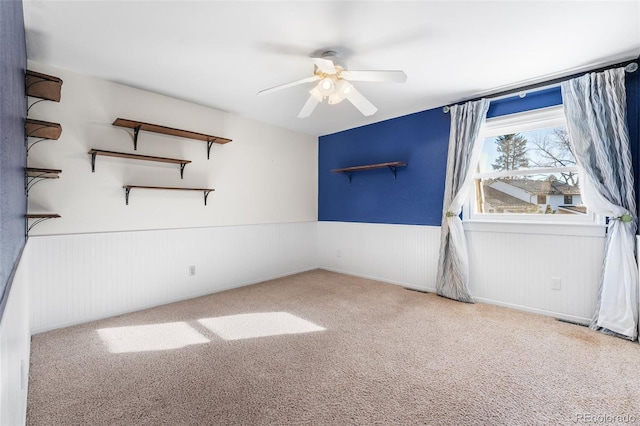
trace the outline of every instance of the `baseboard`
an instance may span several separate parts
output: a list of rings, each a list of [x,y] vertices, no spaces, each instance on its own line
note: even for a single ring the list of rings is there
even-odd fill
[[[336,268],[330,268],[322,266],[317,267],[324,270],[358,277],[382,282],[396,285],[408,288],[413,290],[425,292],[434,292],[437,290],[435,288],[419,286],[413,284],[395,280],[391,280],[371,275],[361,274],[350,272],[352,271],[343,270]]]
[[[509,308],[521,311],[533,313],[542,315],[582,325],[588,325],[590,322],[590,318],[586,318],[577,316],[559,313],[551,311],[514,304],[497,301],[490,299],[474,297],[472,294],[473,299],[478,302]]]

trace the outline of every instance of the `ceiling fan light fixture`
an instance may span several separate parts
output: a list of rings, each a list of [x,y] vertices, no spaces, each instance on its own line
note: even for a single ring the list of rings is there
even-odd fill
[[[309,96],[298,117],[303,118],[308,117],[318,105],[326,100],[331,105],[340,103],[346,99],[365,116],[373,115],[378,109],[367,99],[362,95],[352,83],[360,81],[371,82],[391,82],[404,83],[408,78],[402,70],[348,70],[344,64],[338,63],[339,55],[334,51],[324,51],[320,57],[312,57],[311,59],[314,64],[314,72],[312,76],[276,86],[258,92],[259,95],[270,93],[297,85],[314,82],[316,83],[309,92]]]
[[[335,88],[335,84],[332,78],[326,77],[324,77],[317,86],[320,92],[323,96],[329,96],[334,92]]]
[[[337,104],[341,102],[345,99],[339,92],[334,92],[333,94],[329,96],[327,102],[331,105]]]
[[[353,87],[350,83],[344,80],[339,80],[336,84],[334,92],[328,97],[328,103],[334,105],[332,104],[337,104],[343,101],[348,96],[351,91]]]
[[[338,89],[343,96],[348,96],[352,89],[353,89],[353,85],[345,80],[341,80]]]

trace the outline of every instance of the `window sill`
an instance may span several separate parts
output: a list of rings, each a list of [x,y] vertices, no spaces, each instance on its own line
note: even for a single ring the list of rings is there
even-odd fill
[[[506,222],[473,220],[467,220],[463,222],[464,231],[473,232],[490,232],[503,233],[526,234],[572,236],[599,237],[604,238],[606,235],[606,225],[591,222],[587,223],[546,223],[527,221],[516,222],[512,221]]]

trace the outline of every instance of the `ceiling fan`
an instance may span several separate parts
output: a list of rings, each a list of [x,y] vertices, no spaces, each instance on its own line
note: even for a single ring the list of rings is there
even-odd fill
[[[407,77],[403,71],[395,70],[348,70],[342,65],[338,63],[339,57],[338,53],[334,51],[325,51],[321,56],[312,58],[315,68],[313,76],[259,91],[258,95],[267,94],[301,84],[318,81],[318,84],[309,91],[310,96],[298,115],[299,119],[310,116],[317,104],[326,99],[329,104],[336,104],[341,102],[345,99],[349,100],[363,115],[370,116],[376,112],[377,108],[357,90],[350,82],[354,81],[377,82],[397,82],[402,83],[406,81]]]

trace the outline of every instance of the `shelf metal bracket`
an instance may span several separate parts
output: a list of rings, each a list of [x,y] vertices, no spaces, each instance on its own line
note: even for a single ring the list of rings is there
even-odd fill
[[[25,93],[28,93],[30,88],[35,85],[37,84],[46,83],[51,83],[52,81],[48,79],[40,79],[31,83],[32,84],[26,84],[28,80],[28,76],[25,75]],[[52,99],[41,99],[46,101],[50,101]],[[28,97],[36,97],[38,96],[33,96],[27,94]]]
[[[35,81],[30,84],[26,84],[28,80],[28,78],[29,77],[25,76],[25,82],[26,86],[25,88],[25,92],[28,92],[28,89],[34,85],[37,84],[45,82],[49,81],[48,80],[42,79]],[[29,96],[31,95],[26,95]]]
[[[184,167],[185,169],[186,163],[181,163],[180,166],[180,171],[181,179],[183,179]]]
[[[126,205],[128,205],[129,201],[129,196],[131,188],[126,187],[125,190],[125,195]]]
[[[93,151],[91,161],[92,172],[95,173],[95,165],[96,157],[97,153]]]
[[[392,173],[394,177],[394,182],[396,181],[397,173],[397,167],[395,166],[387,166],[388,168]]]
[[[206,207],[207,203],[207,200],[208,196],[211,191],[205,190],[204,193],[204,204]]]
[[[210,153],[212,146],[216,139],[215,138],[207,141],[207,158],[209,161],[210,157]]]
[[[141,125],[137,125],[133,130],[134,130],[134,137],[133,141],[134,145],[134,150],[137,150],[137,144],[139,132],[141,128]]]
[[[27,108],[27,115],[32,107],[37,104],[41,102],[48,101],[50,100],[48,99],[40,99],[30,104]]]
[[[42,126],[35,128],[31,133],[27,134],[26,133],[26,138],[33,137],[35,136],[31,136],[37,132],[42,129],[45,129],[49,126]],[[43,139],[47,139],[49,138],[45,138]]]
[[[37,141],[30,143],[29,144],[28,137],[27,137],[25,141],[26,153],[27,157],[29,153],[29,152],[32,147],[38,143],[49,139],[46,138],[42,138],[37,140]]]
[[[29,192],[34,185],[46,179],[47,178],[42,178],[34,177],[30,179],[27,178],[27,182],[25,186],[25,192],[28,197]]]
[[[28,226],[29,220],[28,216],[25,220],[26,225],[25,226],[25,237],[28,237],[29,233],[33,227],[42,222],[51,219],[56,219],[61,217],[58,215],[49,215],[49,216],[37,218],[34,222],[30,223],[32,224]]]
[[[343,173],[348,176],[349,181],[349,185],[353,184],[352,183],[352,173],[348,171],[344,171]]]
[[[33,227],[42,222],[51,219],[53,219],[53,217],[43,217],[45,218],[40,218],[36,220],[28,227],[26,235],[27,233],[27,236],[29,232]]]
[[[45,176],[49,174],[49,172],[42,172],[42,173],[36,176],[32,176],[32,177],[25,176],[25,192],[28,197],[29,192],[34,185],[45,180],[51,179],[43,176]]]

